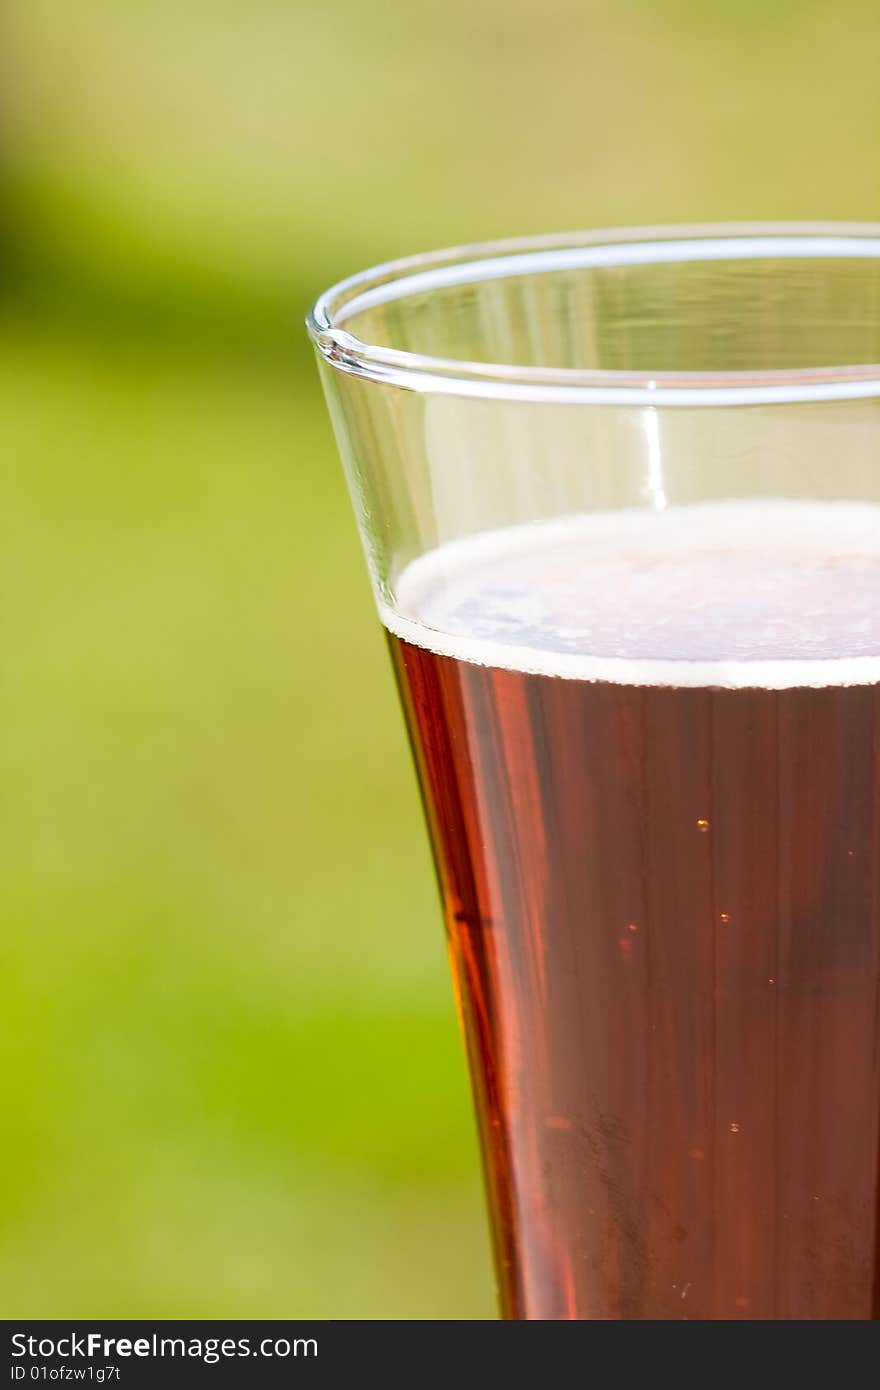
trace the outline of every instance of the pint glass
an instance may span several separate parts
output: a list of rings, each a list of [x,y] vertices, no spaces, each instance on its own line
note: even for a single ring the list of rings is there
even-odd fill
[[[754,225],[613,232],[479,246],[399,262],[345,281],[318,300],[309,322],[411,736],[433,846],[482,1145],[502,1314],[521,1319],[874,1319],[877,1315],[880,893],[880,227]]]

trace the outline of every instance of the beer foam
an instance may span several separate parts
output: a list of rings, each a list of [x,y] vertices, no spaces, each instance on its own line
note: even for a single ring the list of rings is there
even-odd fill
[[[779,689],[880,683],[880,504],[833,501],[750,499],[578,515],[471,536],[439,547],[407,565],[395,583],[393,603],[379,603],[383,623],[398,637],[439,654],[482,665],[568,678],[626,684]]]

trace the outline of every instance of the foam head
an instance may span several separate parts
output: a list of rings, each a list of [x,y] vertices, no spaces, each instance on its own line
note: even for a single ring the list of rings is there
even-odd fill
[[[678,506],[657,513],[646,510],[588,514],[475,536],[436,549],[408,566],[397,581],[395,606],[382,606],[383,621],[399,637],[442,654],[481,664],[574,678],[644,684],[782,687],[873,683],[880,680],[880,506],[858,503],[757,499]]]

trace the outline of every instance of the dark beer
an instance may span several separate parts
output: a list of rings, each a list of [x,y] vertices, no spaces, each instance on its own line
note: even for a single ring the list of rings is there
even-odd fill
[[[557,1319],[869,1319],[877,1317],[880,869],[880,509],[852,504],[755,501],[575,519],[454,543],[411,565],[385,618],[415,750],[442,888],[457,996],[468,1047],[486,1170],[503,1310],[507,1317]]]

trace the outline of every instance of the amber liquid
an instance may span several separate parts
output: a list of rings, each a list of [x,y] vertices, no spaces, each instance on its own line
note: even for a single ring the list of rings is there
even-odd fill
[[[484,666],[389,637],[419,771],[442,889],[456,991],[469,1054],[488,1188],[503,1315],[531,1319],[871,1319],[877,1317],[880,886],[880,687],[869,684],[777,689],[653,686],[573,679]]]
[[[878,1015],[880,828],[880,695],[875,687],[771,691],[622,687],[484,668],[391,640],[429,815],[445,905],[453,970],[468,1047],[488,1183],[503,1313],[508,1317],[555,1319],[868,1319],[876,1316],[878,1141]]]

